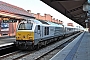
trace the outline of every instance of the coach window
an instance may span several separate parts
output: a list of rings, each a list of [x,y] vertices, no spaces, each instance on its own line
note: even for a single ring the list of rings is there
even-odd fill
[[[38,30],[40,30],[40,25],[38,25]]]

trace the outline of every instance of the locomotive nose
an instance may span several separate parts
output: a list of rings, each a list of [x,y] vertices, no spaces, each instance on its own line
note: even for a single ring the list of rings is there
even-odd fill
[[[34,39],[34,32],[17,32],[16,35],[16,40],[29,40],[33,41]]]

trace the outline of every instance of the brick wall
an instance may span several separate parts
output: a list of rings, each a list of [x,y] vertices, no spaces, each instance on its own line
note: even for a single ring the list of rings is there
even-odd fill
[[[30,12],[32,11],[30,10],[26,10],[33,15],[36,19],[48,21],[60,24],[63,24],[63,22],[59,20],[54,18],[49,14],[44,14],[43,16],[39,14],[41,13],[39,13],[35,14]],[[18,20],[18,22],[16,23],[9,23],[9,31],[2,32],[1,30],[1,26],[0,29],[0,35],[1,37],[3,33],[8,33],[8,36],[12,36],[16,34],[16,30],[18,23],[22,20]],[[0,22],[2,20],[1,18]]]
[[[53,18],[54,17],[49,14],[44,14],[44,16],[40,15],[40,13],[35,14],[33,13],[30,12],[32,11],[28,10],[29,13],[33,14],[33,15],[36,19],[48,21],[53,22],[60,24],[63,24],[63,22],[57,19]]]

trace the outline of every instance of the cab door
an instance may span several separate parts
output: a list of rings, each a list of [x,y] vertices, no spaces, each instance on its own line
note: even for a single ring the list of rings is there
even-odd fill
[[[40,38],[41,36],[41,28],[39,24],[37,27],[37,33]]]

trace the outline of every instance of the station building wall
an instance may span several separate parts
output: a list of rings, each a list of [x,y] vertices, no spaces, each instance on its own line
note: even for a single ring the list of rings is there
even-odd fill
[[[5,24],[3,26],[9,25],[7,26],[9,27],[0,27],[0,32],[0,36],[15,36],[16,32],[16,27],[17,29],[18,22],[10,23],[4,23],[0,22],[0,26],[3,24]]]
[[[8,29],[5,30],[4,28],[4,30],[0,27],[0,36],[15,36],[16,34],[16,30],[17,26],[20,21],[21,20],[17,20],[17,22],[12,23],[8,23],[9,26]],[[60,24],[62,24],[64,23],[60,20],[54,18],[49,14],[44,14],[44,16],[41,16],[40,13],[34,14],[33,12],[32,14],[36,19],[48,21]],[[2,24],[2,22],[0,22],[0,26]],[[28,12],[31,13],[31,11]],[[0,19],[0,21],[1,21],[1,20]]]

